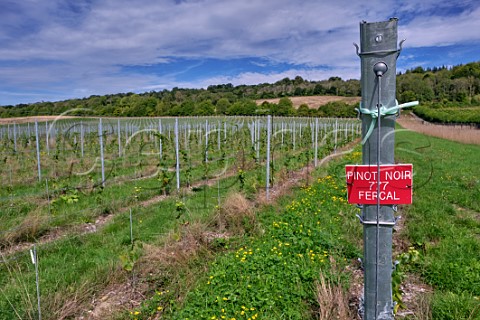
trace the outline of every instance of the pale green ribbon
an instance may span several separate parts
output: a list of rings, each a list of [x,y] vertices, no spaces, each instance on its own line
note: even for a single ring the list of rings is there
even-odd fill
[[[373,121],[379,117],[377,108],[373,109],[369,109],[363,108],[360,102],[360,107],[355,109],[359,113],[371,116],[372,120],[369,127],[367,132],[361,143],[363,145],[371,135],[375,126],[376,121]],[[419,103],[418,101],[414,101],[405,103],[399,105],[397,100],[395,100],[396,105],[392,107],[383,107],[385,106],[380,107],[380,116],[394,115],[398,113],[400,109],[404,108],[418,105]]]

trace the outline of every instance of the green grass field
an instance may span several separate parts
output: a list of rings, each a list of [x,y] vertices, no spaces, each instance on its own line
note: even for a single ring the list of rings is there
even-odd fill
[[[414,163],[414,198],[412,206],[402,208],[407,218],[405,234],[412,245],[421,252],[421,260],[410,270],[420,275],[423,280],[434,288],[434,293],[431,299],[432,319],[480,319],[480,157],[480,147],[476,145],[467,145],[425,136],[410,132],[398,132],[396,158],[400,162]]]

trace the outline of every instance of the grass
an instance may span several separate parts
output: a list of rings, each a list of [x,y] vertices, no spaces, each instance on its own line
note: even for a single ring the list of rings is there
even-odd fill
[[[157,286],[169,281],[164,275],[153,272],[144,273],[140,270],[151,269],[150,261],[142,262],[142,255],[156,247],[161,246],[166,236],[181,240],[184,236],[184,225],[209,224],[220,219],[213,209],[218,202],[217,197],[224,199],[228,192],[239,189],[238,177],[234,176],[220,182],[220,188],[206,188],[180,198],[171,197],[153,206],[145,208],[133,206],[134,225],[133,230],[137,250],[132,249],[129,233],[129,223],[128,212],[118,213],[110,224],[96,233],[65,237],[51,243],[42,245],[38,250],[43,317],[47,319],[61,319],[75,315],[88,303],[90,298],[105,289],[109,284],[130,281],[132,274],[140,277],[140,283],[150,283],[146,287]],[[0,265],[0,294],[6,299],[0,299],[0,308],[5,319],[35,318],[35,276],[27,251],[12,256],[4,257],[6,261]],[[128,185],[121,185],[104,189],[98,197],[93,197],[90,201],[99,201],[97,205],[102,205],[110,198],[131,203],[149,196]],[[239,233],[250,232],[254,222],[246,224],[246,220],[231,213],[239,207],[227,208],[227,212],[223,213],[222,222],[228,225],[229,230]],[[68,210],[60,216],[65,223],[75,223],[76,219],[82,220],[86,218],[72,216],[68,220],[69,208],[73,206],[72,214],[83,207],[82,201],[88,201],[80,194],[77,202],[70,203],[66,201],[57,208],[58,211]],[[258,178],[264,179],[261,166],[256,169],[245,173],[245,192],[251,194],[259,188]],[[201,240],[204,244],[218,249],[222,249],[222,238],[212,242]],[[196,231],[197,236],[193,237],[192,243],[198,241],[203,232]],[[118,208],[117,204],[109,204],[114,213]],[[181,282],[185,284],[190,282],[185,276]],[[297,160],[295,166],[301,165],[302,161]],[[185,210],[179,210],[179,202]],[[156,181],[142,181],[148,184]],[[252,212],[245,217],[253,217]],[[200,273],[196,270],[189,273]],[[258,187],[250,187],[251,183]],[[111,193],[113,197],[105,197]],[[121,193],[122,188],[127,188]]]
[[[94,293],[99,291],[116,277],[125,280],[128,273],[123,268],[120,256],[130,253],[130,246],[129,217],[127,212],[114,217],[113,222],[97,233],[66,238],[53,243],[42,246],[38,252],[43,315],[47,319],[58,319],[64,316],[71,316],[77,312],[80,305],[87,302]],[[153,207],[135,209],[133,215],[134,219],[133,234],[137,243],[155,244],[163,236],[176,229],[181,221],[194,220],[204,220],[212,205],[211,199],[207,209],[203,209],[203,195],[197,193],[186,200],[187,207],[191,208],[191,216],[174,219],[177,215],[175,198],[168,199]],[[31,300],[31,295],[35,296],[35,274],[27,254],[18,254],[18,260],[0,265],[1,283],[1,294],[10,300],[12,306],[4,299],[0,299],[0,307],[3,319],[15,319],[14,307],[22,319],[29,314],[34,314],[34,310],[25,301]],[[71,310],[72,314],[62,309],[62,305],[71,300],[78,300],[76,308]],[[208,192],[208,197],[212,199],[217,190],[212,188]],[[15,271],[15,277],[7,276],[13,267]],[[19,291],[19,287],[26,290]]]
[[[328,281],[323,274],[320,274],[320,279],[315,283],[316,291],[316,301],[319,305],[317,314],[319,319],[352,319],[353,317],[352,311],[349,305],[349,298],[339,282],[331,283],[334,281]]]
[[[350,281],[345,267],[360,256],[358,241],[361,227],[355,220],[354,213],[357,209],[347,204],[341,176],[336,174],[342,169],[345,162],[341,162],[330,168],[329,174],[317,179],[314,184],[297,190],[291,195],[281,199],[278,204],[266,205],[257,215],[258,227],[244,236],[221,240],[223,245],[228,250],[206,266],[207,272],[197,279],[193,288],[181,298],[175,299],[162,289],[141,307],[131,311],[130,315],[131,319],[149,319],[159,314],[166,319],[313,319],[323,315],[326,320],[328,315],[351,315],[345,293]],[[174,285],[168,291],[175,292]],[[353,155],[358,160],[359,152]],[[335,294],[336,300],[329,300]],[[348,157],[344,161],[354,161]]]
[[[131,311],[130,319],[145,319],[160,315],[166,319],[323,319],[331,315],[348,314],[347,318],[352,318],[351,310],[345,310],[344,299],[331,299],[333,290],[341,298],[349,286],[349,276],[345,266],[361,255],[357,244],[361,236],[360,226],[353,217],[356,209],[344,203],[343,180],[343,164],[360,162],[348,157],[329,167],[328,174],[309,187],[295,192],[288,198],[273,206],[268,206],[257,213],[261,234],[248,234],[245,238],[223,242],[230,250],[216,257],[206,268],[207,273],[199,278],[190,291],[180,298],[161,292],[140,308]],[[400,130],[397,135],[397,161],[414,163],[415,174],[414,205],[401,208],[407,219],[404,235],[421,256],[404,267],[409,272],[418,273],[424,281],[433,287],[434,293],[416,298],[417,313],[411,319],[479,319],[478,281],[479,243],[479,187],[478,146],[464,145]]]
[[[245,177],[244,185],[238,185],[238,177],[232,177],[220,182],[222,186],[218,191],[216,186],[178,198],[173,197],[148,208],[134,207],[133,216],[134,220],[133,231],[136,245],[132,247],[129,232],[129,223],[128,212],[118,213],[110,224],[96,233],[66,237],[42,246],[38,249],[42,307],[44,319],[58,319],[75,315],[88,303],[90,299],[113,283],[129,282],[138,284],[139,291],[144,287],[162,287],[177,279],[179,284],[178,292],[187,292],[193,283],[204,274],[204,261],[216,251],[234,245],[236,239],[257,232],[257,222],[252,210],[244,210],[249,202],[243,198],[234,198],[224,204],[221,210],[214,209],[220,191],[220,198],[224,199],[227,194],[239,188],[251,197],[261,187],[264,176],[262,166],[244,173]],[[12,256],[6,256],[4,263],[0,264],[0,283],[1,291],[0,308],[5,319],[35,318],[35,274],[27,252],[20,252]],[[98,197],[87,197],[79,193],[77,201],[70,203],[64,200],[56,207],[57,213],[65,222],[71,223],[78,219],[84,221],[85,217],[75,217],[74,212],[85,207],[84,201],[99,201],[98,205],[108,202],[107,199],[122,199],[119,201],[135,201],[145,195],[138,185],[133,189],[127,184],[104,189]],[[173,252],[184,252],[184,254],[175,254],[174,263],[159,268],[160,272],[151,268],[152,252],[164,257],[166,253],[156,249],[164,243],[165,239],[174,239]],[[301,155],[297,158],[290,159],[288,170],[292,170],[310,157]],[[224,228],[224,234],[236,234],[231,243],[217,231]],[[192,228],[199,225],[210,226],[208,231],[202,227]],[[195,260],[198,254],[205,251],[199,260]],[[168,259],[161,259],[162,262],[173,260],[170,255]],[[118,205],[110,203],[113,211]],[[166,278],[165,274],[170,274],[173,278]],[[238,211],[245,211],[240,217]],[[184,268],[177,272],[179,265]],[[141,181],[148,184],[156,182]],[[193,245],[196,249],[190,250]]]
[[[421,259],[413,270],[421,275],[422,279],[435,289],[431,303],[432,319],[480,319],[478,308],[480,292],[480,216],[480,168],[479,163],[480,146],[468,145],[421,135],[413,132],[402,131],[397,134],[397,144],[396,161],[414,164],[415,180],[413,204],[404,208],[407,218],[405,234],[411,244],[421,252]]]
[[[152,319],[160,316],[166,319],[273,319],[324,319],[333,315],[354,318],[346,304],[347,292],[351,281],[348,270],[361,254],[361,226],[355,218],[358,209],[345,202],[344,164],[360,163],[359,152],[354,152],[312,173],[311,185],[297,189],[277,202],[254,208],[247,199],[254,199],[255,192],[264,185],[262,168],[246,172],[242,185],[236,175],[221,182],[220,195],[224,200],[231,191],[241,191],[244,195],[232,194],[218,208],[218,189],[214,186],[176,198],[172,197],[147,208],[134,207],[133,214],[134,245],[131,244],[128,212],[118,213],[111,223],[96,233],[65,238],[38,248],[43,317],[47,319],[59,319],[77,316],[96,297],[109,288],[126,282],[132,287],[123,293],[135,303],[123,303],[129,311],[107,316],[120,319]],[[480,262],[479,251],[480,174],[478,163],[479,146],[460,144],[400,130],[396,137],[396,161],[414,164],[415,182],[413,205],[401,208],[407,220],[402,236],[420,253],[419,259],[407,267],[407,271],[419,274],[423,280],[435,289],[432,295],[418,299],[421,310],[435,319],[479,319]],[[27,252],[20,252],[0,264],[0,307],[2,319],[27,319],[36,317],[35,274]],[[147,199],[152,195],[145,191],[139,192],[130,185],[113,197],[135,202],[138,196]],[[291,171],[309,158],[304,155],[289,163]],[[106,200],[107,187],[100,198],[101,204]],[[143,295],[147,298],[142,304],[137,295]],[[416,314],[413,319],[429,319]],[[66,202],[59,209],[70,208]],[[146,189],[147,185],[135,185]]]

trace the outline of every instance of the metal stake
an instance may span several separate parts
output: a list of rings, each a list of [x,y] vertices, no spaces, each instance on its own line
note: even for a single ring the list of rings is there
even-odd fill
[[[121,130],[120,119],[118,119],[117,122],[117,133],[118,149],[118,157],[120,158],[122,153],[121,142]]]
[[[375,268],[375,302],[376,300],[375,309],[375,315],[379,314],[378,313],[378,271],[379,247],[379,238],[380,222],[379,218],[380,214],[380,196],[379,198],[381,181],[380,176],[381,143],[381,82],[381,78],[384,72],[388,71],[388,67],[382,62],[374,64],[374,71],[376,75],[377,85],[378,90],[377,101],[377,115],[378,113],[377,122],[377,192],[376,215],[376,245]]]
[[[160,161],[162,160],[163,152],[163,147],[162,142],[163,144],[162,133],[162,123],[160,118],[158,123],[159,129],[159,135],[160,133],[159,140],[159,153]]]
[[[39,136],[38,127],[38,123],[39,122],[35,121],[35,125],[36,141],[36,146],[37,160],[38,178],[40,182],[41,180],[41,172],[40,153]]]
[[[179,139],[178,134],[179,136],[178,127],[178,118],[175,118],[175,125],[174,129],[175,139],[175,145],[176,151],[175,149],[176,159],[176,183],[177,191],[179,191],[180,187],[180,168],[179,149]]]
[[[209,129],[208,120],[206,120],[205,123],[205,161],[207,164],[208,160],[208,141]]]
[[[13,123],[13,128],[14,144],[14,150],[16,154],[17,151],[17,128],[16,123]]]
[[[31,252],[32,262],[35,266],[36,281],[37,299],[38,319],[39,320],[41,320],[41,307],[40,292],[39,277],[38,262],[38,258],[36,248],[36,244],[35,246],[34,244],[33,249]]]
[[[83,123],[81,120],[80,125],[80,132],[81,148],[81,156],[83,159],[84,155],[84,130]],[[48,135],[48,130],[47,132],[47,137]],[[47,146],[48,144],[48,139],[47,141]]]
[[[396,62],[399,52],[397,48],[397,19],[393,18],[388,21],[371,23],[361,22],[360,26],[361,50],[357,52],[361,59],[361,66],[362,106],[378,116],[377,118],[362,114],[362,138],[368,138],[364,142],[362,149],[362,164],[377,165],[377,195],[380,187],[380,164],[394,164],[394,137],[395,115],[381,116],[382,105],[387,107],[395,105],[396,79]],[[394,224],[393,210],[390,206],[380,205],[379,197],[377,196],[377,205],[364,205],[362,209],[362,217],[364,232],[364,264],[365,268],[364,287],[364,320],[393,319],[392,285],[391,281],[392,265],[392,231]],[[369,128],[375,124],[376,119],[376,125],[368,137]]]
[[[270,160],[271,132],[271,115],[267,115],[267,140],[266,161],[266,199],[269,200],[269,194],[270,174]]]
[[[133,228],[132,213],[132,209],[130,208],[129,216],[130,228],[130,236],[132,248],[133,248]]]
[[[48,210],[49,214],[51,214],[51,210],[50,199],[49,194],[48,179],[45,179],[46,189],[47,196],[48,206]]]
[[[105,187],[105,174],[104,159],[103,140],[103,134],[102,119],[100,118],[98,130],[100,147],[101,166],[102,183],[102,187]]]
[[[318,123],[318,118],[315,118],[314,135],[314,166],[317,167],[318,165]]]
[[[45,124],[46,140],[46,145],[47,155],[49,155],[49,134],[48,121],[46,121]],[[38,131],[37,128],[36,131]]]

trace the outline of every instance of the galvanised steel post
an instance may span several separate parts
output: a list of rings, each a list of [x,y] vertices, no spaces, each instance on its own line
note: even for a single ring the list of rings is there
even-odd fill
[[[40,182],[41,180],[41,168],[40,155],[40,151],[39,136],[38,123],[36,119],[35,124],[36,143],[37,165],[38,173],[38,178]],[[48,135],[48,132],[47,133]]]
[[[103,129],[102,122],[102,118],[100,118],[98,128],[99,139],[100,149],[100,155],[101,167],[102,183],[102,187],[105,187],[105,174],[104,155],[103,136]]]
[[[381,107],[392,107],[396,105],[395,95],[396,91],[396,60],[400,51],[397,47],[397,19],[393,18],[387,21],[370,23],[364,21],[360,23],[360,51],[357,45],[357,53],[361,59],[361,75],[362,109],[367,111],[362,111],[362,164],[375,165],[378,169],[380,164],[394,164],[394,135],[395,115],[379,115]],[[362,222],[364,226],[364,319],[393,319],[392,284],[392,231],[394,224],[394,214],[392,206],[380,205],[378,200],[377,205],[365,205],[362,209]],[[377,187],[381,183],[377,180]]]
[[[175,118],[174,135],[175,133],[175,145],[176,165],[176,184],[177,192],[179,191],[180,187],[180,167],[179,148],[179,135],[178,122],[178,118]]]
[[[271,125],[272,127],[271,120],[271,115],[267,115],[267,140],[266,161],[266,199],[269,200],[270,188],[270,157],[271,137]]]

